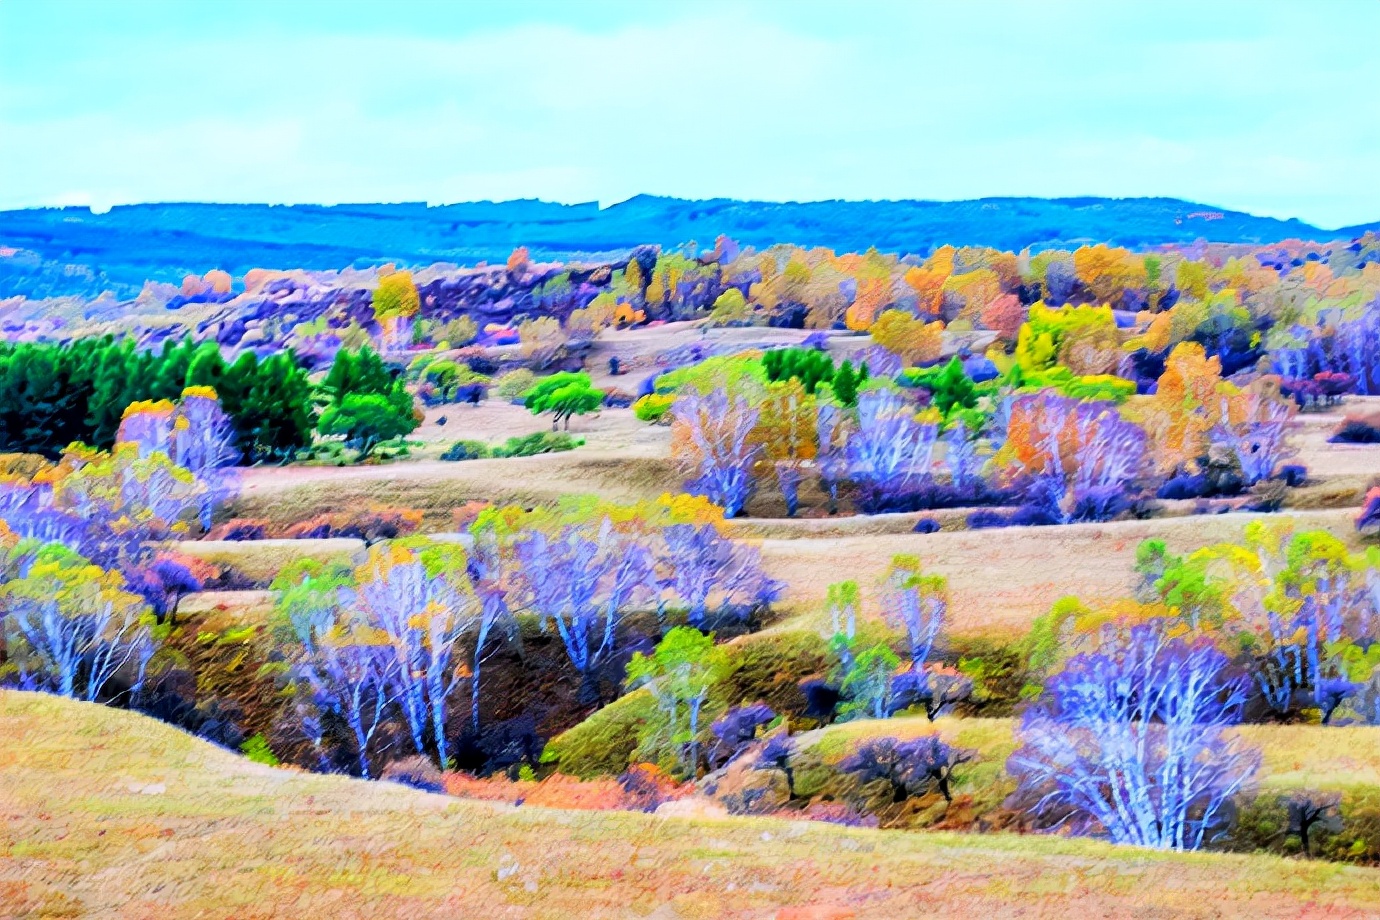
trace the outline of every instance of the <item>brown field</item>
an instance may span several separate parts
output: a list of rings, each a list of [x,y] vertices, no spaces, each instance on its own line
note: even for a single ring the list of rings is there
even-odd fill
[[[569,812],[459,800],[389,785],[259,766],[137,714],[6,690],[0,697],[0,908],[7,917],[195,918],[530,918],[613,917],[704,918],[982,917],[987,918],[1360,918],[1380,915],[1380,871],[1260,856],[1158,853],[1054,837],[888,832],[773,819],[697,819],[621,813]]]

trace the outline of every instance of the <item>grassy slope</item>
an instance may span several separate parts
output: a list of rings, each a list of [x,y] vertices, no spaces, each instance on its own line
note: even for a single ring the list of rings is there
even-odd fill
[[[711,917],[833,916],[1364,917],[1380,912],[1380,873],[1333,865],[1230,856],[1157,854],[1053,838],[891,833],[757,819],[694,820],[504,807],[433,796],[396,786],[293,773],[255,765],[140,716],[11,690],[0,695],[0,854],[0,909],[14,916],[196,917],[529,917],[614,916]],[[811,905],[850,909],[850,913],[794,910]]]
[[[1367,726],[1267,725],[1244,725],[1232,730],[1246,743],[1260,749],[1263,757],[1259,783],[1263,789],[1282,788],[1341,789],[1362,786],[1380,786],[1380,727]],[[1015,719],[942,718],[933,724],[921,716],[844,723],[801,735],[801,746],[812,747],[828,761],[841,757],[864,738],[887,736],[910,738],[938,731],[950,742],[979,750],[985,762],[1002,764],[1014,748]]]

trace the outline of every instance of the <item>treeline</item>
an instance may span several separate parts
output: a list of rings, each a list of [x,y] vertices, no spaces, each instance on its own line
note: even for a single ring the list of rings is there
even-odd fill
[[[188,386],[213,386],[234,426],[236,447],[247,462],[285,460],[310,443],[314,426],[313,389],[306,372],[289,349],[262,359],[249,350],[227,363],[217,343],[167,342],[160,352],[141,350],[133,340],[108,337],[78,340],[68,343],[0,343],[0,453],[37,453],[54,459],[75,440],[106,450],[114,444],[124,410],[133,402],[149,400],[176,400]]]

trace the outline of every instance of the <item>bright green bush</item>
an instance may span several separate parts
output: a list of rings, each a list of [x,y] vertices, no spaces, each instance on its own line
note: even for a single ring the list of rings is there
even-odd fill
[[[670,394],[652,393],[638,399],[632,406],[635,417],[644,422],[653,423],[659,422],[667,415],[675,401],[675,396]]]

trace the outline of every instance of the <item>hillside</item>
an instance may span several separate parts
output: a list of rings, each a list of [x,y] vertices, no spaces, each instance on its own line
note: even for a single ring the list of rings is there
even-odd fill
[[[185,275],[220,268],[238,277],[251,268],[335,269],[392,263],[404,264],[502,262],[516,246],[527,246],[539,260],[563,260],[622,253],[642,243],[673,247],[695,240],[706,251],[721,233],[756,248],[782,243],[860,252],[874,246],[885,252],[926,254],[941,244],[990,246],[1014,251],[1107,242],[1133,248],[1206,240],[1225,243],[1271,243],[1292,238],[1324,240],[1357,236],[1366,226],[1331,230],[1169,198],[994,198],[965,201],[838,201],[773,203],[724,199],[696,201],[642,195],[602,209],[593,203],[567,205],[536,201],[478,202],[429,207],[421,203],[283,206],[175,203],[120,206],[100,215],[77,207],[0,211],[0,298],[20,294],[35,297],[112,292],[121,297],[135,295],[145,280],[179,283]]]
[[[1376,871],[1271,858],[1150,853],[1058,838],[881,832],[761,819],[709,820],[503,807],[430,795],[398,786],[284,771],[257,765],[142,716],[51,697],[0,691],[0,736],[8,740],[0,754],[0,908],[5,916],[122,917],[455,917],[953,917],[1367,917],[1380,910]]]

